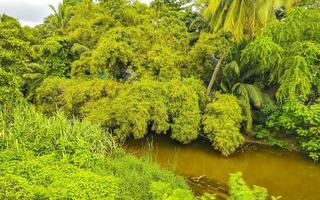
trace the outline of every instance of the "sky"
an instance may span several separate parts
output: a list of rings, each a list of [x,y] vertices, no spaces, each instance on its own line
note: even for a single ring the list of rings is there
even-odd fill
[[[51,9],[49,7],[50,4],[56,6],[63,0],[0,0],[0,14],[6,14],[14,17],[18,19],[23,25],[27,25],[32,27],[43,22],[43,19],[52,13]],[[141,0],[142,2],[147,3],[151,1],[152,0]]]

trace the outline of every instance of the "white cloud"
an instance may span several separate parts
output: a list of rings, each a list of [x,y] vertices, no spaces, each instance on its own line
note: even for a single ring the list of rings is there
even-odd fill
[[[141,2],[149,4],[151,1],[152,0],[140,0]]]
[[[57,6],[61,0],[0,0],[0,13],[15,17],[16,18],[24,25],[34,26],[43,22],[43,19],[52,13],[51,9],[49,7],[50,4]]]

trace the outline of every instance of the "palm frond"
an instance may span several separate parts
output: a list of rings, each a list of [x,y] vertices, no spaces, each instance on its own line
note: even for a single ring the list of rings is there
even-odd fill
[[[216,32],[223,28],[223,30],[231,33],[238,42],[239,42],[245,38],[245,36],[252,40],[255,33],[262,29],[271,21],[276,19],[276,14],[274,10],[274,6],[283,6],[288,9],[300,0],[201,0],[199,1],[207,7],[201,9],[203,17],[207,20],[211,27],[212,31]]]
[[[49,5],[49,8],[53,11],[55,15],[58,15],[58,13],[56,9],[53,5]]]
[[[232,32],[234,29],[237,18],[237,15],[239,11],[239,8],[240,0],[233,0],[226,16],[223,29],[228,32]]]
[[[236,61],[232,61],[232,62],[227,64],[224,69],[225,76],[226,75],[230,75],[231,73],[239,77],[240,75],[240,67]]]
[[[251,108],[250,103],[249,103],[245,100],[241,98],[239,98],[241,107],[242,107],[244,116],[245,116],[246,126],[246,132],[250,133],[252,132],[253,122]]]
[[[251,104],[255,106],[256,108],[260,108],[264,105],[271,104],[272,102],[271,97],[261,91],[257,86],[251,84],[239,83],[238,83],[233,86],[232,91],[236,96],[240,99],[241,105],[243,108],[244,113],[246,117],[247,125],[246,123],[246,128],[247,132],[251,132],[252,126],[252,121]]]

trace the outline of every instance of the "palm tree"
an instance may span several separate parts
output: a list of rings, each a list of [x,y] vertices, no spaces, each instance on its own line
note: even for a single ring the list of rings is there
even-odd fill
[[[246,118],[246,132],[251,133],[252,131],[252,116],[251,107],[253,106],[258,109],[262,108],[264,105],[272,103],[271,98],[265,93],[257,86],[253,84],[247,83],[243,80],[246,79],[242,76],[247,76],[250,74],[255,75],[255,73],[249,71],[256,69],[241,68],[235,60],[230,63],[226,64],[224,68],[222,69],[222,73],[220,79],[220,88],[223,92],[230,93],[230,92],[236,96],[237,96],[240,101],[240,104],[243,110],[244,114]]]
[[[54,24],[55,23],[56,28],[60,29],[64,29],[64,28],[67,24],[69,20],[69,18],[66,9],[66,5],[60,3],[57,8],[57,10],[53,5],[49,5],[49,6],[54,13],[55,20]]]
[[[288,8],[292,6],[300,0],[198,0],[197,4],[200,9],[200,11],[211,27],[211,31],[216,32],[222,29],[223,30],[232,34],[237,41],[241,41],[245,38],[248,39],[252,39],[255,33],[266,26],[269,21],[276,19],[275,7],[283,7]]]
[[[250,133],[252,130],[252,118],[251,105],[252,105],[259,109],[264,105],[270,103],[271,101],[267,94],[263,93],[260,88],[252,84],[241,83],[239,82],[235,84],[234,85],[232,89],[232,93],[238,97],[240,101],[240,105],[242,106],[244,113],[246,117],[246,131]]]

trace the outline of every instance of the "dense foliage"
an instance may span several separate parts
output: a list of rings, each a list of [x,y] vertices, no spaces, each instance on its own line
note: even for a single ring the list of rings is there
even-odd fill
[[[208,134],[210,140],[213,141],[213,145],[225,155],[227,156],[235,152],[238,147],[244,143],[244,139],[240,132],[241,122],[243,118],[241,114],[241,108],[238,101],[236,97],[226,94],[216,94],[213,102],[208,104],[206,108],[206,112],[203,118],[204,130],[205,133]]]
[[[316,100],[319,96],[319,61],[320,57],[319,10],[315,1],[278,1],[268,4],[260,2],[254,6],[256,15],[253,19],[246,17],[250,12],[250,7],[247,1],[199,1],[193,9],[189,1],[155,1],[148,6],[142,3],[123,0],[116,3],[111,1],[101,1],[94,3],[89,0],[82,1],[66,1],[56,8],[51,7],[54,14],[46,18],[44,23],[34,28],[21,27],[17,20],[6,15],[1,16],[0,47],[1,105],[12,105],[11,102],[25,98],[36,105],[39,111],[52,115],[58,111],[63,111],[68,118],[77,117],[99,124],[122,141],[131,136],[138,139],[143,137],[149,132],[161,134],[170,134],[171,138],[186,144],[196,139],[202,132],[206,133],[216,149],[220,150],[224,155],[229,155],[237,150],[245,141],[242,133],[253,138],[256,124],[261,125],[273,135],[276,134],[258,116],[271,114],[261,112],[261,108],[273,106],[282,107],[298,101],[302,105],[318,104]],[[319,140],[310,133],[306,137],[318,144]],[[302,151],[311,151],[301,146],[300,137],[295,138]],[[225,5],[228,14],[223,17],[221,9]],[[216,92],[221,92],[223,100],[219,100]],[[283,127],[282,132],[290,131]],[[282,133],[277,138],[285,137]],[[275,6],[280,9],[272,10]]]
[[[281,11],[281,9],[288,8],[295,4],[299,0],[278,0],[262,1],[240,0],[227,1],[223,0],[210,1],[206,0],[197,0],[198,4],[203,10],[202,12],[203,16],[208,22],[212,31],[216,32],[222,29],[223,30],[232,33],[237,40],[239,41],[246,37],[247,38],[252,39],[255,34],[263,28],[271,21],[282,15],[278,15],[277,11]]]
[[[281,132],[284,134],[291,136],[295,136],[299,145],[301,149],[309,154],[309,156],[315,160],[320,160],[320,148],[319,144],[320,140],[319,135],[320,121],[320,107],[318,103],[311,105],[305,105],[300,102],[288,102],[280,108],[276,108],[266,109],[266,113],[270,114],[266,123],[267,131],[276,132]]]
[[[61,112],[49,118],[39,113],[32,107],[20,104],[10,113],[3,110],[0,114],[1,133],[0,142],[0,199],[138,199],[173,200],[177,199],[190,200],[211,200],[216,199],[214,195],[207,194],[201,197],[195,197],[181,177],[177,177],[171,172],[165,171],[147,161],[142,161],[129,155],[119,148],[110,134],[104,131],[98,126],[87,121],[69,120]],[[243,187],[244,181],[240,183],[230,183],[230,189],[235,192],[230,195],[234,198],[241,194],[242,189],[234,189],[234,187]],[[232,175],[230,181],[242,178],[238,176]],[[264,193],[264,199],[267,195],[266,189],[262,189]]]
[[[320,10],[318,0],[253,1],[245,0],[199,0],[194,4],[189,0],[154,0],[149,6],[138,1],[120,0],[65,0],[57,7],[50,6],[53,13],[45,19],[44,23],[32,28],[21,26],[17,20],[5,15],[0,15],[0,135],[0,199],[46,199],[50,198],[131,199],[195,199],[182,179],[169,172],[162,171],[152,164],[140,161],[128,155],[114,145],[119,141],[123,142],[130,137],[138,140],[149,134],[167,134],[174,140],[187,144],[201,137],[207,138],[215,149],[228,156],[237,151],[248,140],[259,139],[271,145],[286,147],[288,138],[295,148],[305,153],[315,160],[320,160],[320,22]],[[252,189],[247,186],[238,173],[230,178],[230,199],[264,199],[268,196],[266,190],[256,187]],[[200,199],[215,199],[209,193]]]
[[[173,190],[178,189],[183,192],[189,191],[182,178],[177,177],[171,172],[162,171],[157,167],[147,162],[143,162],[123,152],[115,143],[111,135],[86,121],[81,122],[77,120],[70,121],[61,113],[49,118],[37,113],[33,107],[18,106],[13,113],[1,112],[0,119],[1,123],[0,154],[0,189],[1,199],[54,199],[58,198],[75,199],[152,199],[152,182],[160,182],[167,185]]]

